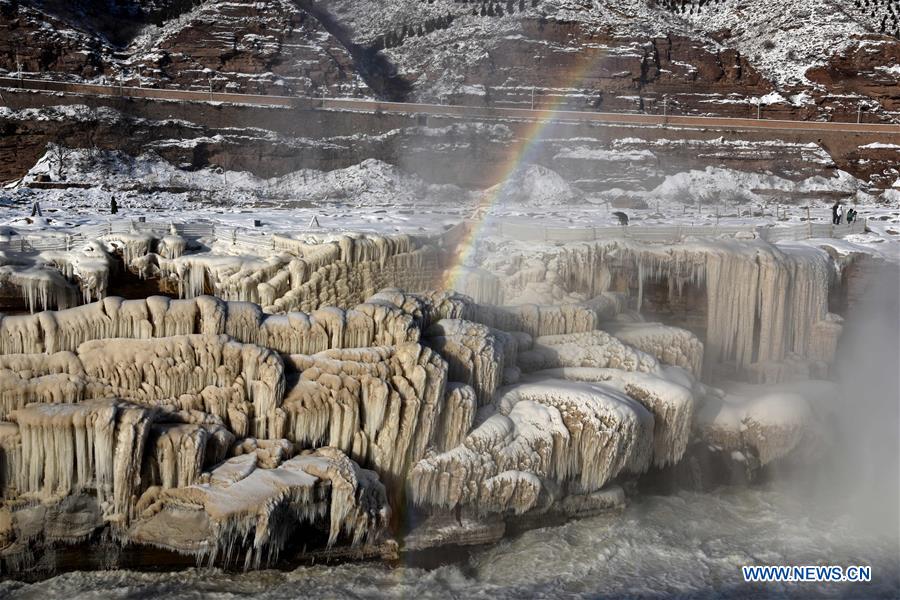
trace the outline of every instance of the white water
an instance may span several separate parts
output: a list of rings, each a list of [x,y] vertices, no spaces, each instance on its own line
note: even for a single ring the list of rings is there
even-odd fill
[[[808,509],[818,499],[772,488],[729,488],[710,493],[681,492],[666,496],[646,496],[631,503],[624,514],[573,521],[561,526],[533,530],[473,554],[468,560],[430,570],[408,567],[389,568],[380,564],[348,564],[335,567],[302,567],[290,572],[266,571],[241,574],[209,570],[191,570],[173,573],[147,573],[127,571],[72,572],[32,585],[9,582],[0,583],[0,596],[17,599],[147,598],[151,597],[228,599],[250,596],[267,599],[286,598],[502,598],[609,597],[651,598],[673,595],[694,598],[897,598],[900,592],[900,550],[897,531],[862,531],[847,505],[830,513],[821,508],[811,515]],[[874,582],[868,584],[743,584],[740,573],[741,564],[871,564]]]

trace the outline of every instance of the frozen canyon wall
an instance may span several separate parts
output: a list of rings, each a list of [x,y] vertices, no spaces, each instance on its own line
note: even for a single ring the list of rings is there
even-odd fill
[[[265,315],[259,306],[210,298],[125,301],[113,298],[73,309],[7,318],[0,367],[2,453],[6,556],[14,557],[52,541],[77,543],[109,529],[120,539],[193,555],[202,560],[258,566],[271,562],[308,527],[324,528],[326,543],[375,543],[390,520],[392,503],[402,503],[408,484],[420,490],[422,477],[410,479],[443,452],[459,452],[481,429],[479,412],[490,411],[497,419],[521,412],[497,400],[496,390],[519,374],[518,354],[533,344],[528,332],[511,333],[454,317],[486,310],[464,298],[447,293],[411,294],[390,290],[380,293],[369,307],[393,318],[399,328],[377,331],[372,319],[350,335],[342,327],[354,321],[337,309],[323,309],[325,328],[303,343],[302,327],[280,337],[267,332],[267,324],[311,323],[298,316]],[[624,418],[616,442],[595,466],[592,445],[604,433],[594,432],[587,442],[558,448],[553,472],[534,464],[518,445],[500,471],[457,477],[457,485],[481,490],[478,495],[456,494],[457,501],[413,494],[423,510],[457,506],[482,513],[525,512],[541,498],[545,504],[568,496],[560,486],[570,479],[584,478],[593,492],[621,471],[640,472],[649,466],[654,446],[652,413],[618,391],[603,392],[609,414]],[[262,339],[326,347],[308,354],[237,341],[227,333],[249,335]],[[533,306],[515,318],[515,309],[502,309],[505,317],[538,334],[545,320]],[[585,418],[604,431],[595,408],[584,406]],[[589,327],[593,321],[572,317],[573,328]],[[578,313],[571,310],[547,309],[547,314]],[[340,348],[346,342],[366,346]]]
[[[449,284],[475,294],[478,306],[440,315],[447,318],[464,318],[506,331],[524,331],[534,336],[591,330],[626,308],[655,310],[663,305],[692,313],[695,323],[675,322],[692,330],[706,346],[703,365],[687,364],[681,349],[666,360],[709,378],[737,374],[760,381],[776,382],[792,376],[785,363],[815,375],[831,360],[841,324],[829,305],[829,294],[844,285],[840,275],[853,259],[835,259],[826,250],[803,244],[772,245],[759,240],[694,241],[676,246],[644,245],[619,241],[571,244],[555,248],[518,248],[488,256],[483,269],[457,268],[453,256],[457,235],[450,232],[440,237],[353,235],[300,239],[279,235],[271,236],[274,253],[269,257],[227,255],[221,252],[185,253],[186,239],[170,234],[159,240],[145,234],[115,234],[67,253],[49,253],[42,258],[59,270],[13,265],[3,267],[7,283],[19,286],[30,308],[76,304],[80,288],[84,301],[105,296],[116,254],[138,275],[158,281],[160,288],[189,301],[209,292],[224,301],[260,304],[263,314],[315,314],[320,322],[328,317],[318,309],[343,309],[346,325],[338,329],[356,330],[356,320],[381,319],[383,315],[360,316],[358,308],[386,287],[418,292]],[[267,340],[261,334],[262,317],[245,314],[253,335],[240,334],[238,319],[230,319],[230,327],[194,328],[183,326],[176,333],[224,332],[245,341],[272,345],[285,352],[314,352],[330,347],[366,346],[376,341],[362,339],[343,343],[291,345],[297,321],[289,328],[271,319],[264,330],[274,338],[285,332],[285,341]],[[645,341],[633,330],[628,341],[638,346]],[[377,304],[397,305],[392,298],[379,298]],[[647,290],[652,288],[655,296],[647,302]],[[75,349],[71,343],[53,349]],[[517,306],[512,309],[496,308],[503,304]]]
[[[267,313],[316,310],[321,307],[348,307],[360,303],[383,288],[398,287],[412,291],[433,289],[441,276],[441,238],[418,238],[411,236],[342,235],[333,239],[301,240],[273,234],[272,243],[273,256],[266,259],[224,256],[217,254],[189,254],[170,259],[147,254],[137,267],[144,277],[160,277],[163,283],[168,282],[181,298],[192,298],[209,292],[224,300],[245,301],[261,304]]]
[[[821,444],[828,416],[811,398],[825,398],[833,386],[826,382],[720,389],[699,382],[711,364],[735,363],[776,380],[799,375],[791,360],[828,362],[841,322],[828,314],[828,288],[839,274],[831,257],[811,246],[776,248],[754,242],[711,242],[677,249],[582,245],[543,250],[528,259],[510,254],[482,275],[510,305],[494,305],[444,290],[369,289],[370,280],[337,277],[319,300],[303,282],[297,295],[316,309],[273,313],[257,303],[202,295],[178,300],[160,296],[131,301],[115,297],[68,309],[0,318],[0,563],[7,570],[28,569],[29,557],[49,544],[79,544],[104,539],[187,555],[201,562],[256,568],[304,552],[303,548],[375,548],[398,541],[419,548],[445,540],[483,540],[510,523],[538,522],[549,516],[573,517],[620,505],[628,484],[652,471],[677,467],[701,448],[756,470]],[[687,285],[705,285],[708,310],[729,322],[708,324],[707,343],[683,328],[642,321],[636,313],[645,283],[664,279],[675,296]],[[406,244],[355,240],[310,244],[286,263],[296,265],[234,286],[232,290],[257,290],[282,273],[310,273],[318,252],[323,265],[379,265],[408,252]],[[343,306],[326,305],[339,297],[362,302]],[[467,533],[461,523],[477,523],[477,533]],[[782,302],[774,311],[768,296]]]
[[[225,300],[260,303],[267,312],[310,311],[323,306],[354,306],[384,287],[399,287],[413,291],[431,290],[441,278],[444,253],[456,234],[453,228],[442,236],[376,235],[342,235],[300,239],[277,234],[257,239],[256,243],[268,244],[266,258],[259,256],[259,248],[242,250],[237,239],[227,237],[204,240],[216,249],[197,253],[197,243],[178,234],[173,230],[167,233],[130,231],[106,234],[63,250],[47,250],[34,256],[13,254],[0,258],[0,285],[17,290],[30,312],[40,309],[64,308],[104,297],[117,270],[124,268],[143,278],[158,280],[161,290],[186,300],[209,293]]]
[[[639,311],[643,308],[645,289],[651,285],[664,285],[667,303],[677,306],[689,288],[699,292],[694,299],[701,304],[686,309],[706,316],[700,333],[705,348],[702,371],[712,378],[720,371],[743,374],[757,380],[775,382],[790,376],[783,366],[787,360],[814,372],[833,360],[833,350],[840,333],[840,318],[829,311],[829,293],[841,283],[841,271],[847,265],[821,248],[805,244],[772,245],[763,241],[722,239],[713,241],[698,240],[676,246],[613,242],[580,243],[536,252],[504,252],[491,259],[488,269],[500,277],[503,303],[576,301],[596,308],[602,316],[616,300],[612,292],[623,293],[630,298],[629,305]],[[686,348],[675,351],[667,361],[700,372],[697,364],[687,364],[685,356],[696,352]],[[620,325],[612,325],[620,335],[641,348],[648,343],[636,328],[627,333]]]

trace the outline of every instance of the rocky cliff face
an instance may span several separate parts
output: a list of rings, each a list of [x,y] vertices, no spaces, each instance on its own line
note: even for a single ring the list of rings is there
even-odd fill
[[[72,29],[66,21],[31,7],[12,2],[1,2],[0,8],[0,67],[11,72],[50,73],[81,78],[93,78],[101,75],[108,70],[107,64],[111,57],[109,50],[102,40],[86,32]]]
[[[74,3],[0,0],[0,72],[137,85],[292,95],[361,96],[460,104],[745,117],[879,121],[895,119],[900,109],[900,42],[887,30],[880,32],[881,10],[890,22],[897,8],[891,3],[839,10],[825,0],[790,3],[768,0],[745,6],[733,0],[700,3],[635,0],[614,3],[555,0],[500,2],[412,2],[249,0],[191,2],[175,0],[136,4],[82,0]],[[653,189],[668,175],[690,169],[755,167],[793,180],[845,170],[883,190],[896,182],[896,148],[859,136],[778,136],[746,133],[716,142],[713,132],[672,133],[649,129],[588,127],[590,134],[564,125],[532,142],[526,125],[511,123],[464,125],[454,119],[306,112],[301,119],[293,111],[114,100],[76,99],[4,92],[2,104],[16,109],[77,103],[115,108],[120,115],[105,120],[64,110],[44,117],[26,111],[1,115],[4,139],[0,140],[0,179],[17,179],[43,154],[47,142],[139,152],[148,144],[168,161],[193,168],[214,165],[273,177],[301,168],[331,170],[375,158],[400,165],[433,182],[482,187],[493,185],[510,147],[533,146],[533,161],[554,170],[586,191]],[[573,147],[561,139],[585,138]]]
[[[48,76],[122,80],[134,84],[264,93],[341,96],[368,95],[423,101],[529,106],[585,109],[756,116],[758,104],[766,117],[854,119],[861,99],[867,101],[866,120],[897,118],[900,44],[895,31],[900,6],[893,2],[840,6],[826,0],[787,3],[767,0],[748,5],[732,0],[697,2],[642,0],[584,2],[572,0],[521,0],[481,2],[396,0],[392,2],[283,0],[192,1],[174,0],[135,4],[82,0],[77,3],[0,1],[0,69]]]
[[[836,95],[864,98],[858,104],[866,114],[882,108],[897,114],[900,109],[900,43],[882,38],[874,37],[857,41],[845,52],[830,57],[826,64],[812,68],[806,73],[810,80],[826,88]]]
[[[351,55],[314,17],[291,2],[281,1],[260,3],[245,0],[236,2],[206,2],[176,21],[164,23],[157,31],[148,32],[132,47],[134,51],[126,63],[135,75],[152,85],[158,81],[166,85],[186,88],[207,87],[217,90],[273,94],[325,96],[354,96],[368,93],[368,88],[357,72]]]
[[[249,92],[339,96],[356,95],[367,87],[356,73],[350,53],[313,18],[290,2],[246,2],[161,2],[107,7],[100,2],[54,3],[22,3],[10,1],[0,2],[0,67],[8,71],[59,77],[74,76],[85,79],[150,86],[195,88]]]
[[[234,171],[249,171],[261,177],[281,176],[302,169],[334,170],[349,167],[371,158],[391,163],[432,183],[450,183],[478,189],[494,185],[509,157],[509,149],[529,144],[529,161],[555,171],[574,187],[589,194],[605,194],[620,207],[630,207],[629,193],[654,190],[670,177],[685,174],[684,181],[665,193],[711,185],[714,177],[705,183],[687,174],[692,171],[729,169],[768,174],[743,181],[717,180],[731,201],[742,201],[748,193],[758,193],[781,202],[804,201],[822,192],[788,184],[820,176],[829,181],[841,169],[871,183],[873,188],[888,189],[896,179],[896,148],[864,134],[829,133],[816,143],[801,133],[791,136],[760,132],[691,131],[652,127],[620,127],[556,124],[546,135],[534,140],[530,122],[470,123],[451,118],[430,118],[426,124],[409,115],[372,115],[336,111],[300,112],[290,109],[169,103],[111,98],[86,98],[4,92],[4,98],[14,109],[0,107],[0,181],[18,179],[32,167],[51,142],[75,148],[122,151],[133,156],[151,150],[173,165],[188,170],[212,166]],[[845,196],[856,192],[848,186]]]
[[[599,1],[531,0],[524,2],[406,2],[384,3],[337,1],[328,3],[329,10],[355,33],[356,41],[378,46],[420,95],[464,102],[513,102],[529,106],[533,87],[538,104],[662,112],[663,97],[670,112],[707,113],[740,116],[755,115],[758,102],[767,115],[794,118],[843,118],[856,112],[856,102],[837,97],[836,88],[807,73],[814,69],[834,70],[830,61],[852,61],[856,46],[876,44],[886,50],[898,47],[891,27],[881,28],[881,20],[891,21],[900,7],[890,2],[857,9],[825,0],[740,2],[732,0],[670,2],[654,0]],[[874,67],[889,68],[895,62],[888,53],[869,53]],[[888,104],[880,108],[888,112],[897,110]]]

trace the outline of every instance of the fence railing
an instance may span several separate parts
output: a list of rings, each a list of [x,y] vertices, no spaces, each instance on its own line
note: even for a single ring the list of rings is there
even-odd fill
[[[771,242],[796,241],[814,238],[841,238],[866,231],[866,220],[862,220],[849,224],[835,225],[819,223],[811,223],[774,227],[742,225],[704,226],[608,226],[573,228],[546,226],[523,223],[502,223],[497,227],[503,236],[523,241],[569,242],[626,239],[650,243],[677,243],[691,237],[708,238],[746,234]],[[164,222],[123,221],[119,222],[79,227],[73,234],[24,235],[8,241],[0,241],[0,251],[8,254],[71,250],[79,244],[116,234],[145,233],[160,237],[167,235],[173,228],[177,234],[190,239],[204,238],[258,252],[275,250],[273,233],[255,233],[253,229],[204,223],[175,224]],[[443,244],[456,243],[465,236],[472,223],[461,223],[439,236]]]
[[[866,220],[860,220],[850,224],[835,225],[809,222],[800,224],[774,227],[743,225],[703,226],[680,225],[672,226],[605,226],[573,228],[546,226],[524,223],[502,223],[497,227],[503,236],[523,241],[569,242],[588,241],[597,241],[607,239],[625,239],[653,243],[677,243],[692,237],[701,238],[732,237],[742,234],[751,235],[772,243],[784,241],[797,241],[815,238],[842,238],[848,235],[866,232]]]
[[[68,251],[80,244],[116,234],[141,233],[162,237],[168,234],[173,228],[178,234],[188,238],[216,238],[219,234],[215,225],[210,223],[173,224],[168,222],[147,222],[126,220],[121,222],[112,222],[103,224],[79,226],[71,235],[58,232],[41,235],[33,235],[25,234],[7,241],[0,241],[0,250],[8,254],[53,251]]]

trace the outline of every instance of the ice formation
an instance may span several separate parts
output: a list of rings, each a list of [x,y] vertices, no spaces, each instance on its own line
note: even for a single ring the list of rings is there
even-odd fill
[[[544,336],[536,338],[531,349],[521,353],[519,357],[519,364],[525,372],[562,367],[587,367],[610,368],[630,371],[654,372],[659,370],[659,363],[653,356],[623,343],[604,331],[596,330],[587,332],[559,335]]]
[[[648,468],[653,454],[652,439],[653,417],[643,406],[610,387],[569,381],[548,379],[537,383],[515,385],[501,391],[495,404],[483,410],[482,421],[457,448],[427,458],[416,464],[409,478],[414,503],[442,508],[452,508],[462,505],[479,512],[511,512],[521,514],[536,506],[542,495],[552,493],[553,487],[544,486],[544,480],[558,484],[567,483],[580,492],[594,492],[622,471],[640,473]]]
[[[401,235],[274,236],[268,257],[232,255],[235,248],[190,254],[188,240],[174,232],[160,238],[131,232],[44,258],[60,276],[49,288],[29,282],[33,307],[61,309],[0,317],[0,535],[5,568],[17,568],[44,543],[80,543],[98,536],[125,545],[148,545],[193,556],[201,562],[261,567],[311,545],[321,551],[374,545],[406,533],[397,515],[413,514],[424,524],[405,538],[409,549],[498,538],[509,522],[536,523],[551,515],[566,518],[620,507],[629,482],[651,470],[677,467],[699,447],[742,456],[757,468],[797,455],[821,436],[827,416],[814,405],[826,382],[783,383],[827,375],[842,329],[842,318],[828,309],[829,294],[839,272],[828,254],[811,246],[774,247],[759,241],[689,242],[677,248],[601,242],[513,252],[464,273],[458,290],[432,289],[444,279],[449,254],[439,239]],[[117,257],[137,275],[157,278],[172,295],[130,300],[105,295]],[[686,296],[698,303],[698,330],[643,320],[639,310],[675,313]],[[64,309],[57,283],[98,301]],[[780,385],[714,388],[724,375]],[[6,265],[1,272],[12,282],[26,272],[25,265]]]
[[[508,366],[514,367],[516,363],[516,342],[509,334],[491,329],[481,324],[455,319],[444,319],[431,326],[425,333],[429,345],[446,358],[449,364],[449,375],[451,379],[471,385],[480,406],[490,402],[496,390],[502,382],[504,369]]]
[[[283,406],[287,419],[286,436],[307,448],[326,445],[341,449],[360,464],[369,465],[388,483],[394,486],[401,482],[410,464],[422,457],[434,434],[438,418],[443,411],[447,372],[446,364],[436,352],[417,344],[410,343],[398,346],[360,349],[332,350],[311,356],[290,355],[285,358],[289,369],[296,374]]]
[[[523,304],[512,306],[478,306],[475,320],[505,331],[521,331],[527,333],[533,337],[551,335],[586,332],[596,329],[597,321],[596,312],[590,307],[576,304],[550,305]]]
[[[822,410],[814,411],[814,403],[827,403],[828,397],[835,394],[832,383],[821,381],[808,381],[792,384],[774,384],[766,386],[739,386],[728,392],[711,395],[697,416],[696,427],[699,438],[711,446],[715,451],[738,452],[747,457],[753,457],[760,467],[787,456],[797,449],[806,439],[814,439],[822,429]]]
[[[153,240],[151,236],[133,233],[104,236],[100,239],[75,245],[67,250],[47,250],[34,255],[25,254],[11,257],[0,256],[0,286],[17,288],[29,311],[67,308],[94,299],[101,299],[106,295],[111,277],[117,267],[113,253],[122,254],[126,266],[149,252]]]
[[[106,520],[127,523],[131,515],[134,493],[138,483],[144,445],[154,414],[152,409],[114,401],[99,400],[72,404],[36,404],[8,413],[8,418],[18,425],[22,443],[21,465],[16,483],[17,491],[24,497],[32,496],[38,499],[67,496],[88,488],[94,489]]]
[[[528,375],[524,381],[540,381],[546,379],[560,379],[599,383],[616,389],[644,406],[654,416],[654,464],[660,467],[677,463],[683,455],[689,442],[696,402],[693,390],[660,374],[656,375],[612,369],[581,367],[541,370]]]
[[[0,384],[2,391],[2,409],[6,415],[33,402],[54,403],[77,402],[92,398],[120,397],[148,406],[161,407],[171,411],[202,411],[222,421],[241,438],[248,435],[278,437],[284,425],[284,415],[280,408],[284,392],[283,364],[279,355],[259,346],[238,343],[224,336],[192,335],[150,340],[113,339],[83,343],[75,353],[65,351],[48,355],[8,355],[1,357]]]
[[[30,310],[68,307],[78,303],[73,290],[80,289],[85,303],[105,297],[112,274],[121,266],[145,278],[154,278],[184,300],[210,293],[224,300],[245,301],[261,304],[267,312],[311,311],[328,306],[348,307],[358,304],[381,289],[396,286],[415,291],[431,289],[441,277],[441,247],[445,242],[440,236],[376,235],[349,234],[322,238],[299,239],[277,234],[269,236],[272,252],[264,258],[253,252],[238,256],[224,239],[211,252],[187,253],[188,241],[173,228],[167,234],[132,231],[109,233],[67,249],[42,252],[34,262],[10,262],[1,258],[0,285],[6,283],[19,289]]]
[[[313,454],[282,462],[294,451],[293,443],[265,441],[279,438],[286,421],[282,405],[285,381],[282,359],[269,350],[220,336],[199,334],[147,340],[110,339],[82,343],[77,353],[2,356],[4,420],[0,442],[4,460],[4,497],[56,502],[87,493],[96,500],[96,526],[115,526],[118,535],[204,557],[231,560],[231,552],[243,551],[247,566],[256,566],[275,556],[286,538],[281,529],[288,514],[297,522],[330,522],[329,545],[346,533],[354,544],[377,535],[389,518],[384,488],[375,474],[360,468],[338,449],[318,448]],[[412,364],[405,387],[397,374],[393,383],[415,403],[415,386],[429,386]],[[231,463],[252,462],[242,485],[236,476],[222,491],[208,482],[222,483]],[[172,536],[186,520],[197,525],[184,542]],[[223,467],[209,470],[231,454],[238,456]],[[14,522],[26,522],[30,515],[14,511]],[[432,396],[443,392],[443,381],[438,381]],[[163,517],[167,527],[156,528]],[[193,505],[197,513],[186,517]],[[210,525],[199,527],[204,518]]]
[[[345,235],[323,240],[302,240],[279,235],[271,235],[273,254],[266,258],[254,256],[231,256],[218,253],[184,254],[183,248],[168,236],[162,241],[160,254],[149,254],[133,267],[145,277],[157,276],[164,282],[169,282],[181,298],[194,298],[208,292],[224,300],[245,301],[261,304],[267,313],[280,313],[294,311],[313,311],[321,307],[348,307],[362,302],[382,288],[399,286],[412,291],[429,289],[440,275],[438,240],[414,238],[410,236]]]
[[[697,378],[701,376],[704,352],[704,348],[697,336],[686,330],[657,323],[623,323],[610,322],[602,324],[602,329],[621,341],[653,356],[663,363],[684,368]]]
[[[829,312],[824,319],[815,323],[810,333],[808,357],[812,360],[819,361],[826,364],[831,364],[835,358],[839,339],[843,330],[843,318],[838,315]]]
[[[578,292],[590,304],[612,291],[634,294],[634,306],[640,311],[644,302],[645,287],[652,283],[664,283],[670,303],[682,297],[689,286],[703,290],[706,317],[703,374],[711,375],[723,365],[734,364],[739,371],[750,372],[754,363],[766,364],[791,359],[819,359],[819,349],[812,336],[833,335],[835,325],[827,325],[829,291],[840,267],[825,250],[810,245],[786,244],[775,246],[759,240],[720,239],[713,241],[693,241],[676,246],[650,245],[618,241],[568,244],[556,250],[544,249],[537,255],[498,253],[489,268],[500,277],[503,301],[554,302]],[[660,359],[685,366],[696,352],[687,340],[680,340],[682,357]],[[655,344],[644,338],[643,343]]]
[[[86,303],[94,299],[102,299],[106,294],[112,272],[114,268],[114,261],[110,253],[111,248],[101,241],[93,241],[81,245],[67,252],[55,251],[42,252],[41,258],[46,264],[54,266],[67,280],[72,281],[80,288],[82,295],[82,301]],[[134,252],[134,244],[130,247]]]
[[[124,265],[130,265],[135,260],[149,253],[155,240],[153,236],[147,233],[130,232],[126,233],[120,233],[108,234],[99,238],[106,243],[111,251],[121,253],[124,261]]]
[[[0,285],[10,285],[20,289],[29,311],[33,313],[38,306],[42,309],[55,308],[64,308],[77,304],[77,290],[59,272],[35,267],[18,268],[8,265],[0,267]]]
[[[168,235],[162,237],[158,242],[157,252],[162,257],[170,260],[179,258],[185,253],[188,243],[187,239],[173,231]],[[126,259],[126,263],[130,265],[133,261]]]
[[[339,451],[326,447],[285,460],[276,466],[268,468],[260,466],[256,451],[233,457],[210,471],[203,481],[172,489],[153,488],[143,495],[138,508],[140,517],[132,529],[132,538],[137,542],[155,545],[198,556],[211,564],[218,559],[228,564],[236,561],[238,549],[249,548],[244,554],[244,568],[257,567],[272,562],[301,525],[327,519],[329,523],[328,544],[333,545],[341,534],[348,535],[353,545],[377,536],[390,518],[384,487],[373,473],[360,468]]]
[[[375,303],[362,304],[348,310],[331,307],[308,313],[265,314],[258,305],[244,302],[224,302],[209,295],[187,300],[175,300],[162,296],[152,296],[145,299],[127,300],[117,297],[108,297],[99,302],[59,311],[47,311],[34,315],[3,316],[0,322],[0,351],[7,353],[57,352],[63,350],[74,350],[87,341],[111,338],[147,339],[190,334],[226,334],[241,342],[256,343],[284,353],[313,353],[332,348],[388,345],[419,340],[419,331],[415,326],[413,317],[392,306]]]

